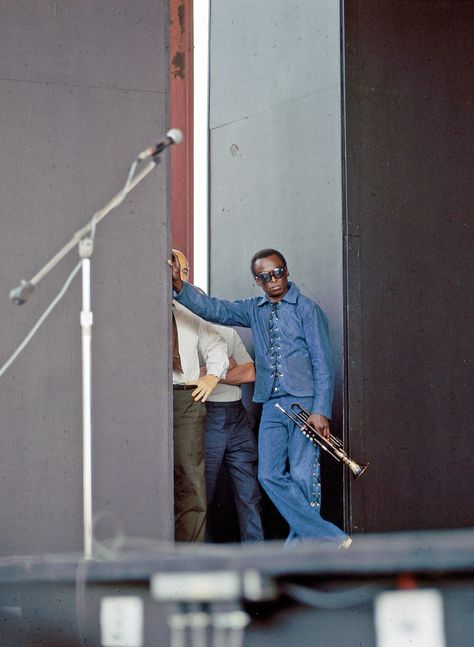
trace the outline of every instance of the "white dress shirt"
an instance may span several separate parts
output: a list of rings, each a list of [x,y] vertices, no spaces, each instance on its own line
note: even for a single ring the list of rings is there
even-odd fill
[[[207,373],[215,375],[220,379],[225,377],[229,363],[227,352],[227,346],[222,336],[217,332],[213,326],[191,312],[177,302],[173,302],[173,310],[177,326],[180,358],[183,373],[173,370],[173,384],[184,384],[198,379],[200,375],[199,353],[204,360]]]

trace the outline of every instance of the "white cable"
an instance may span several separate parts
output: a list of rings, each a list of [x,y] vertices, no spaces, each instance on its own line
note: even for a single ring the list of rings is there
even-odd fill
[[[0,369],[0,378],[23,350],[32,338],[47,317],[64,295],[68,288],[72,280],[81,267],[82,259],[71,273],[64,284],[62,289],[43,314],[17,349]],[[132,164],[129,170],[127,178],[124,186],[115,199],[114,207],[119,206],[123,201],[129,190],[138,161],[137,158]],[[93,217],[91,221],[91,231],[90,238],[94,240],[96,229],[96,225],[102,212],[97,212]]]
[[[131,164],[128,175],[123,188],[117,195],[114,200],[112,208],[116,208],[121,205],[129,191],[131,183],[135,173],[136,168],[139,162],[139,157]],[[101,210],[100,212],[95,213],[91,221],[90,239],[94,240],[95,236],[97,222],[100,220]]]
[[[0,377],[2,377],[5,372],[23,350],[38,330],[44,321],[67,291],[72,280],[81,267],[82,259],[72,271],[66,280],[62,288],[58,294],[38,320],[31,330],[20,345],[0,369]]]

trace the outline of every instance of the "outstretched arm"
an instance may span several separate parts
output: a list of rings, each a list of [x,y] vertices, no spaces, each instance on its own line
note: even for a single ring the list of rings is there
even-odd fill
[[[217,330],[201,319],[199,322],[198,343],[198,348],[200,353],[203,357],[206,365],[204,373],[199,378],[187,383],[192,385],[196,385],[196,389],[192,393],[193,400],[205,402],[215,388],[221,377],[225,376],[229,363],[227,355],[227,345],[222,337]]]
[[[180,276],[180,266],[179,261],[174,254],[171,260],[167,260],[172,272],[172,278],[173,288],[176,293],[176,300],[184,306],[202,318],[213,323],[227,325],[234,325],[244,327],[250,327],[250,321],[248,301],[244,300],[230,301],[214,298],[202,293],[187,282],[183,282]]]

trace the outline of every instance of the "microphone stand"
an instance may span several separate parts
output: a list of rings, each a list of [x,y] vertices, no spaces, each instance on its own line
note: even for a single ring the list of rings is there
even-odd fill
[[[83,228],[76,232],[68,243],[62,248],[45,264],[43,268],[28,281],[22,280],[19,286],[10,292],[10,298],[15,304],[20,305],[26,301],[36,286],[45,275],[77,245],[82,266],[82,310],[80,314],[82,349],[82,417],[83,439],[83,528],[84,558],[92,559],[93,545],[92,499],[92,439],[91,390],[92,366],[91,350],[93,315],[91,308],[91,258],[93,251],[93,241],[96,225],[114,208],[120,205],[127,194],[153,170],[159,163],[158,153],[162,151],[157,151],[146,165],[137,175],[132,177],[137,165],[141,159],[140,155],[132,165],[124,188],[111,199]]]

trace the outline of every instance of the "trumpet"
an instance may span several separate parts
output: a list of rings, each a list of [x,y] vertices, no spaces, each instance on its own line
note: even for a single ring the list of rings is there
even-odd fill
[[[329,453],[332,457],[346,465],[351,470],[354,479],[362,475],[368,467],[369,463],[361,465],[349,457],[343,448],[342,440],[331,434],[328,439],[312,427],[308,426],[307,421],[311,414],[298,403],[291,405],[291,412],[286,411],[278,402],[275,406],[281,411],[301,429],[303,433],[313,444],[318,443],[321,448]]]

